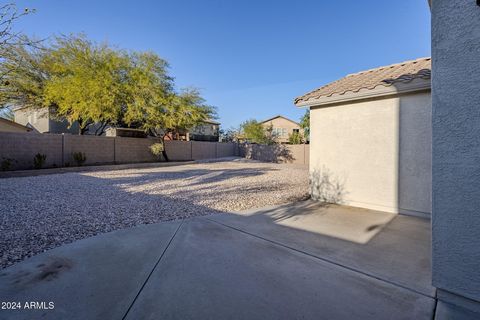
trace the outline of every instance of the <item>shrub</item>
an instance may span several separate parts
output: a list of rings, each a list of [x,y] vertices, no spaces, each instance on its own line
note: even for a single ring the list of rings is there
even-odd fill
[[[155,143],[149,146],[149,148],[151,153],[159,160],[161,159],[162,153],[164,151],[164,147],[162,143]]]
[[[85,153],[79,152],[73,152],[72,154],[72,158],[73,158],[77,165],[78,166],[82,166],[86,160],[86,156]]]
[[[0,164],[0,168],[2,171],[6,171],[12,169],[13,163],[13,162],[17,162],[15,160],[10,158],[6,158],[2,157],[2,160]]]
[[[304,141],[302,134],[298,132],[293,132],[293,133],[289,135],[289,143],[292,144],[302,144]]]
[[[46,155],[44,154],[37,153],[34,157],[33,161],[34,163],[34,168],[36,169],[40,169],[44,166],[46,159]]]

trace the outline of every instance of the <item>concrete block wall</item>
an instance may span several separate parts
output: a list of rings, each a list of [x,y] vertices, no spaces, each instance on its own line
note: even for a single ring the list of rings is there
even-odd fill
[[[171,161],[180,161],[197,160],[218,158],[236,156],[240,156],[238,145],[235,143],[221,143],[213,142],[191,141],[187,142],[183,141],[166,141],[165,146],[168,156]]]
[[[213,158],[217,158],[216,153],[216,147],[217,143],[194,141],[196,142],[192,142],[192,158],[196,160],[209,159]]]
[[[193,160],[192,155],[192,142],[176,141],[165,141],[165,149],[169,158],[169,160],[174,161],[188,161]]]
[[[289,157],[292,157],[285,162],[289,163],[306,164],[308,163],[308,161],[305,157],[306,151],[304,150],[309,149],[309,145],[289,145],[288,147],[290,151]]]
[[[52,134],[18,133],[0,132],[0,162],[5,159],[12,159],[12,170],[33,169],[33,157],[38,153],[45,154],[46,158],[45,168],[77,165],[72,156],[74,152],[84,153],[86,157],[85,165],[124,163],[151,162],[159,161],[151,153],[149,147],[161,140],[153,138],[128,138],[124,137],[84,136],[65,134]],[[239,156],[238,145],[234,143],[225,143],[192,141],[188,142],[176,141],[166,141],[166,151],[171,161],[184,161],[219,158],[220,157]]]
[[[298,164],[309,165],[309,145],[286,145],[280,144],[268,146],[269,145],[247,144],[239,146],[239,155],[248,159],[250,159],[267,162]]]
[[[217,143],[216,146],[217,150],[216,151],[217,158],[233,156],[238,156],[238,148],[237,144],[231,143]]]
[[[115,163],[124,163],[147,162],[154,162],[159,160],[150,152],[150,146],[155,143],[159,143],[161,139],[145,138],[147,139],[135,138],[119,137],[115,137]]]
[[[12,169],[28,169],[33,168],[34,163],[33,160],[36,154],[40,153],[46,155],[45,167],[58,167],[62,166],[62,136],[60,135],[41,134],[29,133],[18,133],[2,132],[0,135],[0,162],[12,159]]]
[[[73,157],[73,153],[77,153],[80,152],[85,154],[86,158],[85,165],[106,164],[113,164],[115,161],[114,149],[115,151],[115,138],[98,136],[64,135],[63,145],[64,155],[64,166],[73,166],[77,165]]]

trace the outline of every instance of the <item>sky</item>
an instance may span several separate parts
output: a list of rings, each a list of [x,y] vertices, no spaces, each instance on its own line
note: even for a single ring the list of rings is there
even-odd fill
[[[237,128],[241,122],[250,119],[263,120],[280,114],[298,121],[306,110],[293,106],[294,98],[348,74],[384,65],[430,56],[430,11],[426,0],[387,1],[383,0],[255,0],[227,1],[215,0],[99,1],[24,0],[15,2],[19,9],[34,8],[37,12],[21,19],[15,27],[20,31],[42,39],[61,34],[83,33],[95,41],[105,41],[118,48],[141,51],[153,51],[170,63],[170,71],[178,88],[189,87],[199,88],[209,104],[217,107],[219,121],[224,129]]]

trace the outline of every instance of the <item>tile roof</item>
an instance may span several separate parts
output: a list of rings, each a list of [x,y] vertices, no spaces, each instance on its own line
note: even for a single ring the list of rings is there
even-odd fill
[[[326,97],[330,97],[334,95],[342,95],[348,92],[356,93],[363,89],[373,89],[379,86],[387,87],[397,83],[407,83],[415,79],[422,79],[429,80],[431,77],[431,58],[427,57],[414,60],[368,70],[348,75],[345,77],[321,87],[295,99],[295,104],[305,103]]]

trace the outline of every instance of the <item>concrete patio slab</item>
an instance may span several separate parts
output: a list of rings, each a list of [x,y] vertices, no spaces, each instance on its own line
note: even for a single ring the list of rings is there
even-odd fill
[[[22,310],[0,310],[0,319],[113,319],[121,319],[126,312],[181,223],[177,221],[151,225],[147,225],[121,230],[75,242],[43,253],[11,267],[0,271],[0,302],[21,302]],[[54,302],[54,309],[25,309],[24,304],[30,302],[44,302],[48,308],[50,302]]]
[[[364,275],[249,235],[207,220],[198,218],[184,223],[128,314],[126,319],[348,319],[431,319],[433,315],[434,299]]]
[[[294,204],[247,211],[236,214],[224,214],[205,217],[205,218],[312,255],[325,260],[395,284],[435,298],[435,290],[431,284],[431,241],[430,220],[420,218],[336,205],[326,206],[314,201],[305,201]]]
[[[476,313],[458,306],[440,301],[438,301],[436,312],[434,320],[478,320],[480,317],[480,313]]]
[[[0,310],[0,319],[260,319],[433,319],[436,300],[421,290],[427,290],[424,266],[420,263],[427,251],[423,246],[425,221],[407,217],[383,215],[375,212],[364,212],[344,207],[319,207],[310,201],[286,206],[259,210],[250,213],[219,215],[141,226],[109,233],[79,241],[35,256],[0,272],[0,301],[22,302],[22,310]],[[45,308],[25,310],[24,304],[32,302],[42,303]],[[405,280],[409,272],[423,284],[417,286]],[[405,249],[418,243],[421,249]],[[49,309],[50,302],[54,302],[54,309]]]

